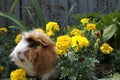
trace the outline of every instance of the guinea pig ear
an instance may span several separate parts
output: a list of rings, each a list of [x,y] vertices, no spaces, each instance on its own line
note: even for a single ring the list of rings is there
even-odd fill
[[[36,40],[44,47],[47,47],[49,45],[44,42],[45,41],[40,40]]]

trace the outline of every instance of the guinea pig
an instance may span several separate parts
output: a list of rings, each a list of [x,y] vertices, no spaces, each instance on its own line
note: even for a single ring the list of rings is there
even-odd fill
[[[56,53],[56,49],[55,42],[50,39],[44,32],[42,32],[35,30],[34,30],[27,32],[23,32],[22,34],[22,38],[18,44],[16,46],[10,55],[11,59],[15,64],[16,65],[19,67],[24,68],[22,69],[26,70],[27,74],[30,76],[41,77],[42,80],[48,80],[50,76],[54,71],[56,64],[56,60],[57,58]]]

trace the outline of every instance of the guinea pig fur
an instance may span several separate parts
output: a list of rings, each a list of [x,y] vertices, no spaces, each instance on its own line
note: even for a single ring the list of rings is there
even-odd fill
[[[14,49],[12,53],[10,55],[12,61],[14,61],[14,62],[17,66],[22,68],[25,69],[28,75],[31,76],[41,77],[42,79],[43,80],[48,80],[48,78],[49,78],[51,74],[53,74],[56,64],[56,49],[55,42],[52,41],[44,32],[40,32],[36,30],[34,30],[27,32],[23,32],[22,34],[22,38],[21,40]]]

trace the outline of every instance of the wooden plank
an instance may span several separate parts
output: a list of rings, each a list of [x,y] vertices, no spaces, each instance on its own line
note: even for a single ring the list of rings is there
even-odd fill
[[[109,0],[108,3],[108,7],[107,5],[108,9],[107,7],[108,11],[107,9],[108,13],[110,13],[116,10],[118,6],[119,9],[118,4],[120,4],[116,1],[118,0]]]
[[[12,4],[13,0],[5,0],[5,9],[8,13],[10,11]]]
[[[104,9],[104,8],[103,4],[104,0],[103,1],[99,0],[97,0],[96,7],[97,5],[96,12],[99,13],[103,13]]]
[[[69,10],[68,1],[70,0],[59,0],[59,6],[60,4],[63,8],[63,10],[60,10],[60,14],[61,14],[60,18],[61,20],[60,24],[61,28],[62,29],[69,24],[69,17],[68,19],[67,14]]]
[[[21,9],[20,10],[20,15],[23,22],[27,24],[26,25],[30,26],[28,27],[33,27],[33,25],[32,25],[27,12],[27,8],[30,8],[28,9],[33,10],[33,8],[30,0],[20,0],[22,1],[20,5]]]
[[[20,18],[20,2],[19,2],[15,5],[13,13],[19,18]]]
[[[47,21],[50,21],[50,7],[51,3],[50,5],[50,0],[44,0],[42,1],[41,1],[40,5],[44,14],[45,17]]]
[[[50,21],[55,21],[56,15],[56,10],[54,5],[56,5],[55,0],[51,0],[50,3]]]
[[[115,1],[117,2],[117,7],[120,12],[120,0]]]
[[[79,0],[79,13],[84,13],[88,12],[88,0]]]
[[[88,0],[88,12],[95,12],[96,10],[96,4],[97,0]]]
[[[118,7],[119,11],[120,10],[119,5],[120,7],[120,0],[38,0],[39,3],[43,10],[43,12],[45,15],[48,21],[58,21],[62,27],[67,25],[70,24],[74,23],[74,20],[69,17],[66,19],[66,21],[64,25],[63,22],[64,21],[67,14],[70,8],[74,2],[75,1],[77,2],[71,14],[73,15],[77,13],[84,14],[82,13],[91,12],[96,12],[105,14],[113,12]],[[17,4],[14,10],[14,14],[18,16],[18,17],[22,16],[22,20],[29,25],[31,25],[31,23],[28,18],[28,14],[27,13],[26,8],[30,7],[32,12],[33,12],[34,15],[35,12],[33,6],[31,5],[31,1],[29,0],[19,0],[22,1],[21,6],[20,3]],[[12,3],[13,0],[0,0],[0,11],[9,11],[11,7]],[[6,19],[5,19],[2,17],[0,17],[0,26],[5,26],[6,24]],[[63,7],[64,10],[62,10],[61,11],[60,6]]]
[[[0,11],[4,12],[5,10],[5,0],[0,0]],[[6,19],[5,18],[0,16],[0,27],[5,27],[6,26],[5,22],[6,24]]]
[[[78,2],[80,1],[76,0],[69,0],[69,11],[72,7],[73,8],[70,14],[69,19],[69,25],[74,25],[75,22],[76,24],[76,19],[73,19],[73,17],[74,15],[79,13],[79,3]],[[77,22],[78,22],[78,21],[77,20]]]

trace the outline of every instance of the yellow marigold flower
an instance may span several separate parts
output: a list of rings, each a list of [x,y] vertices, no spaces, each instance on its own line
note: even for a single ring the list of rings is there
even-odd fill
[[[84,18],[79,21],[84,24],[88,23],[89,19],[90,18]]]
[[[0,66],[0,72],[3,72],[4,71],[4,67],[2,66]]]
[[[26,74],[25,70],[21,69],[16,69],[16,70],[11,72],[10,76],[10,80],[27,80],[26,75]]]
[[[18,34],[15,39],[16,44],[18,44],[22,37],[22,35],[20,34]]]
[[[87,38],[83,36],[73,36],[72,39],[72,45],[76,52],[85,46],[85,47],[88,46],[89,46],[89,42]]]
[[[54,36],[54,33],[50,30],[45,33],[49,36]]]
[[[56,43],[57,50],[58,54],[64,54],[65,53],[67,49],[71,47],[71,42],[72,42],[71,38],[67,35],[63,35],[63,36],[58,37]]]
[[[0,28],[0,32],[3,34],[5,34],[7,32],[7,28]]]
[[[57,54],[60,55],[64,55],[66,52],[67,54],[67,50],[58,50],[57,48]]]
[[[40,28],[38,28],[34,30],[41,32],[44,32],[44,30]]]
[[[73,29],[70,34],[74,36],[76,35],[80,36],[78,35],[83,35],[83,31],[78,29]]]
[[[109,44],[105,43],[104,42],[100,48],[101,51],[105,54],[110,54],[113,50],[113,49]]]
[[[57,22],[48,22],[46,25],[46,32],[49,31],[53,31],[53,32],[61,30],[59,28],[59,26]]]
[[[86,26],[86,30],[88,31],[97,29],[96,28],[96,24],[90,23],[89,22]]]

